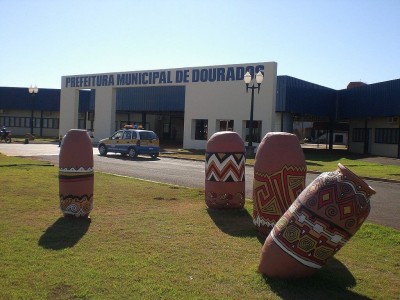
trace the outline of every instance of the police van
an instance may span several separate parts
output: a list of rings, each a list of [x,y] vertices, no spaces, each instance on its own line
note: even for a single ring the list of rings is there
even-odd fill
[[[127,155],[132,158],[136,158],[137,156],[142,154],[149,155],[153,158],[159,157],[159,151],[160,149],[158,136],[152,131],[141,129],[136,129],[132,126],[128,125],[122,129],[117,131],[109,138],[103,139],[99,141],[98,149],[101,156],[105,156],[108,152],[119,153],[123,155]]]

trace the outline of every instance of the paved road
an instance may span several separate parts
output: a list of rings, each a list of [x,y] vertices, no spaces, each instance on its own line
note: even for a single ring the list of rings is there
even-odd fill
[[[145,157],[139,157],[135,160],[131,160],[118,155],[112,155],[105,157],[99,156],[96,148],[93,148],[95,171],[105,172],[149,180],[184,186],[193,187],[204,188],[204,173],[205,167],[204,162],[168,158],[162,157],[156,160]],[[400,184],[369,180],[366,182],[377,191],[376,195],[372,197],[371,204],[372,208],[368,220],[380,224],[392,227],[400,230]],[[0,153],[12,156],[33,156],[38,157],[42,160],[50,161],[56,165],[58,164],[58,159],[59,149],[57,145],[47,144],[0,144]],[[246,197],[252,198],[253,167],[246,167]],[[307,173],[306,184],[308,184],[318,176],[318,175]]]

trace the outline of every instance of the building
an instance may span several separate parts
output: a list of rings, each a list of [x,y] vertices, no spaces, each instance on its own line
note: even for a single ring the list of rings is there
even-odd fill
[[[30,134],[38,136],[53,137],[57,137],[59,133],[60,103],[60,89],[40,89],[38,94],[29,94],[28,88],[4,87],[0,87],[0,127],[5,126],[11,130],[14,136],[24,136]],[[79,96],[81,100],[79,104],[79,128],[86,128],[86,117],[89,111],[90,97],[90,91],[80,91]]]
[[[238,132],[244,140],[248,141],[251,92],[247,93],[243,78],[247,70],[253,77],[260,71],[265,75],[259,91],[254,97],[254,145],[258,143],[267,132],[274,131],[294,132],[302,140],[318,143],[327,143],[331,149],[334,143],[347,145],[351,152],[400,158],[400,79],[372,84],[351,82],[346,89],[336,90],[289,76],[277,76],[277,65],[274,61],[231,65],[94,74],[63,76],[61,90],[41,89],[34,98],[27,92],[27,88],[0,88],[0,126],[4,125],[10,128],[15,136],[28,133],[33,122],[33,133],[37,135],[50,136],[64,135],[70,128],[83,128],[94,130],[95,141],[108,136],[126,124],[138,124],[159,134],[161,144],[172,142],[180,144],[183,148],[204,149],[207,140],[215,131],[232,130]]]
[[[349,131],[350,135],[349,150],[356,153],[361,153],[400,158],[400,83],[400,79],[361,86],[356,88],[338,91],[339,104],[337,110],[338,116],[343,120],[349,122]]]
[[[76,128],[78,120],[78,90],[89,89],[93,92],[94,124],[95,140],[108,136],[118,128],[127,123],[140,123],[147,129],[156,131],[164,139],[168,139],[176,129],[176,138],[183,141],[183,148],[204,149],[207,139],[215,132],[223,130],[233,130],[237,132],[245,139],[248,133],[250,110],[250,94],[246,95],[246,91],[243,78],[247,71],[253,76],[260,71],[264,74],[261,90],[257,96],[254,112],[254,129],[255,142],[259,141],[267,132],[275,130],[275,115],[277,64],[272,62],[235,65],[130,72],[66,76],[62,77],[60,120],[60,129],[61,135],[71,128]],[[102,122],[95,122],[99,115]]]

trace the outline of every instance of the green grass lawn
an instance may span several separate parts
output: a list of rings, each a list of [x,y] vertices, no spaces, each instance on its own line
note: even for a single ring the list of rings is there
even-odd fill
[[[310,278],[297,280],[281,280],[265,278],[256,272],[263,240],[257,234],[252,224],[252,205],[250,201],[246,202],[245,210],[239,211],[207,210],[203,190],[166,185],[99,173],[95,173],[94,208],[91,214],[91,221],[63,219],[58,207],[58,168],[41,162],[20,158],[10,158],[0,154],[0,183],[2,187],[0,206],[0,299],[350,299],[398,299],[400,292],[400,232],[392,229],[369,223],[364,224],[361,229],[335,257],[329,264]]]
[[[369,157],[362,155],[349,153],[345,150],[337,150],[329,151],[314,149],[304,149],[304,152],[307,164],[307,169],[310,171],[323,172],[337,169],[337,165],[339,162],[349,168],[356,174],[362,177],[366,177],[390,179],[400,181],[400,165],[383,165],[383,164],[367,162],[366,159]]]

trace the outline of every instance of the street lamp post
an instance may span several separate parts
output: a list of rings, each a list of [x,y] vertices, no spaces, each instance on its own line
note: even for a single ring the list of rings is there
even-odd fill
[[[255,77],[255,79],[257,84],[256,87],[253,81],[252,86],[249,86],[252,80],[252,76],[248,71],[244,76],[244,81],[246,85],[246,94],[250,88],[252,92],[251,95],[251,106],[250,110],[249,131],[249,137],[247,150],[248,154],[253,154],[253,121],[254,101],[254,91],[256,88],[259,94],[261,84],[263,80],[263,75],[260,70]]]
[[[32,95],[31,113],[30,128],[30,133],[32,136],[33,132],[33,125],[34,111],[34,96],[38,93],[38,89],[36,85],[33,88],[32,85],[28,88],[29,93]]]

